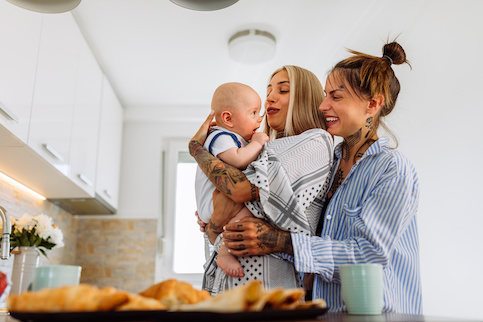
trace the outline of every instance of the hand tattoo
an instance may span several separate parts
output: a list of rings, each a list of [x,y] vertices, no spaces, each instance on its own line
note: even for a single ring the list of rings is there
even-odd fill
[[[265,223],[257,223],[257,233],[262,232],[257,237],[259,241],[257,245],[261,250],[270,252],[270,253],[282,251],[288,254],[293,254],[293,247],[291,237],[289,232],[283,232],[273,229],[268,229]]]

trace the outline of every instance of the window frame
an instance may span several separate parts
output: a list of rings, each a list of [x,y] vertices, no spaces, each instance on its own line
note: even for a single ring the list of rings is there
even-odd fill
[[[185,273],[176,273],[173,268],[174,264],[175,231],[176,197],[177,171],[177,166],[180,160],[180,153],[189,153],[188,146],[189,138],[184,139],[172,139],[168,140],[163,159],[163,189],[162,193],[163,215],[161,221],[161,235],[162,245],[161,258],[162,262],[160,266],[161,270],[157,270],[156,280],[163,280],[173,278],[187,282],[200,289],[203,276],[203,273],[193,273],[189,274]],[[193,221],[196,220],[193,212]]]

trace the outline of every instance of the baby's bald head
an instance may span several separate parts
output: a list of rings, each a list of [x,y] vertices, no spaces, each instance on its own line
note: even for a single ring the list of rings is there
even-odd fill
[[[215,113],[216,120],[219,125],[222,126],[221,113],[224,111],[229,111],[233,113],[236,109],[240,108],[247,107],[248,102],[250,97],[253,97],[253,95],[259,95],[249,86],[244,84],[233,82],[225,83],[219,86],[215,91],[212,99],[211,108]]]

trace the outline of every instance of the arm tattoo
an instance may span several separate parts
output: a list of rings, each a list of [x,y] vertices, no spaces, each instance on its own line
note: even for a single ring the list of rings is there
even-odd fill
[[[256,186],[252,184],[250,187],[251,189],[251,196],[252,200],[254,200],[258,198],[257,188]]]
[[[238,169],[222,162],[211,154],[197,141],[191,141],[189,145],[190,154],[194,157],[200,167],[217,189],[228,195],[232,195],[231,188],[238,183],[247,180],[245,175]]]
[[[208,225],[208,227],[212,232],[217,234],[217,235],[223,232],[222,226],[221,226],[214,224],[211,220]]]

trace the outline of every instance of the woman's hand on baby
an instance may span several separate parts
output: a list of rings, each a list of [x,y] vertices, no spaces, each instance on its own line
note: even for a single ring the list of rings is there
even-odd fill
[[[190,154],[193,156],[192,146],[194,142],[198,142],[202,147],[204,143],[209,132],[209,129],[217,123],[213,122],[214,111],[212,109],[209,115],[203,123],[197,133],[194,135],[190,141]]]
[[[229,248],[230,253],[236,256],[241,257],[256,255],[265,255],[277,252],[282,252],[293,255],[293,247],[290,233],[285,231],[279,230],[269,224],[261,219],[247,217],[235,223],[225,225],[223,235],[225,245]]]
[[[269,138],[267,134],[263,132],[256,132],[252,135],[251,142],[257,142],[261,144],[262,146],[269,141]]]

